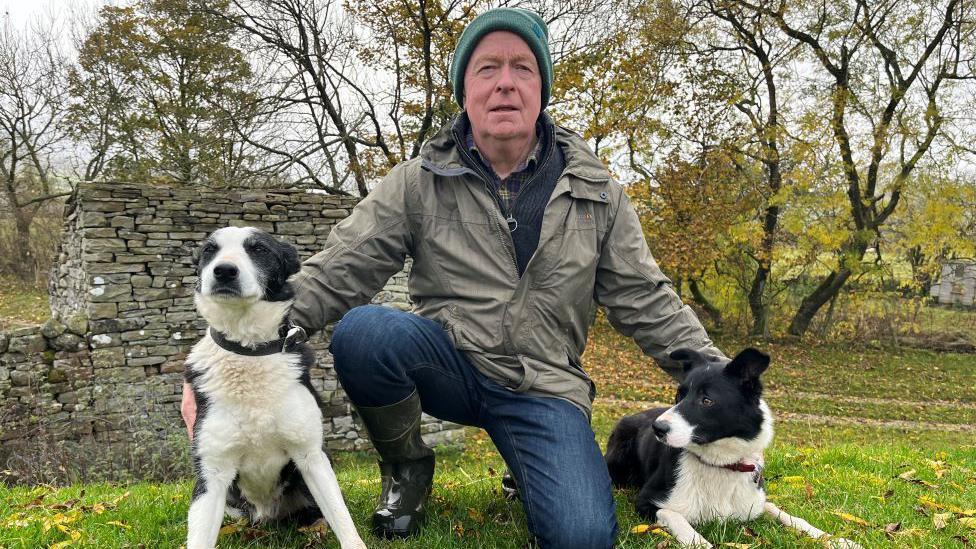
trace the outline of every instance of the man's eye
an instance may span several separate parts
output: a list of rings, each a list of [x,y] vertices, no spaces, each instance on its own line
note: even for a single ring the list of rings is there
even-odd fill
[[[713,401],[709,398],[707,396],[703,396],[701,400],[702,405],[707,406],[711,406],[713,405]]]

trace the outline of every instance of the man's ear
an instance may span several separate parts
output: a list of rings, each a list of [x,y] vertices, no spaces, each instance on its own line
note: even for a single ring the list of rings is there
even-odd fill
[[[770,357],[764,353],[753,348],[746,348],[738,354],[725,366],[724,371],[727,375],[740,378],[744,380],[756,380],[768,368]]]
[[[682,348],[674,351],[669,354],[669,358],[674,361],[682,364],[684,373],[686,374],[694,368],[694,367],[705,363],[706,361],[705,357],[697,351],[687,348]]]

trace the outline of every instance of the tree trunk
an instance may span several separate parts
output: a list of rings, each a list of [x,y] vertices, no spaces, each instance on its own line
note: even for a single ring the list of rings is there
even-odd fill
[[[848,278],[854,273],[846,267],[842,267],[836,271],[832,271],[811,294],[805,297],[792,320],[788,330],[789,335],[800,336],[805,334],[813,318],[822,306],[832,299],[843,286]]]
[[[760,264],[757,268],[748,297],[748,302],[752,317],[753,322],[750,329],[750,335],[764,337],[768,336],[768,312],[764,301],[765,289],[769,274],[769,270],[764,265]]]
[[[722,315],[720,310],[711,303],[703,293],[696,279],[689,279],[689,288],[695,301],[700,305],[712,320],[716,328],[719,329],[722,327]]]
[[[35,261],[31,253],[30,236],[30,228],[32,217],[25,212],[18,208],[14,207],[13,209],[17,240],[14,252],[17,257],[14,268],[17,276],[23,280],[28,281],[33,281],[34,276],[36,269]]]

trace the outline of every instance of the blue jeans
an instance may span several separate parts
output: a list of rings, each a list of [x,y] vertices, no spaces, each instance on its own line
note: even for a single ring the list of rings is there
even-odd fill
[[[439,323],[419,316],[376,305],[366,305],[348,311],[336,328],[330,345],[338,378],[354,405],[372,407],[394,404],[418,390],[424,412],[437,418],[486,430],[514,476],[521,495],[529,529],[542,548],[588,549],[613,547],[617,532],[615,508],[608,471],[586,414],[567,400],[517,394],[482,375],[454,345]]]

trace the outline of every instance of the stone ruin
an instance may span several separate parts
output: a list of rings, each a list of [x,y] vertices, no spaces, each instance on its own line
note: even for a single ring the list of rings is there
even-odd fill
[[[188,444],[179,411],[184,359],[189,348],[201,335],[206,324],[196,314],[192,300],[195,284],[194,252],[208,232],[227,225],[260,227],[295,245],[304,259],[322,249],[333,226],[348,215],[357,199],[290,190],[230,191],[173,188],[115,183],[82,184],[66,206],[65,229],[50,284],[52,318],[42,325],[0,332],[0,479],[9,482],[155,478],[174,478],[189,472]],[[326,406],[324,424],[328,451],[367,449],[369,444],[336,377],[327,351],[328,331],[311,339],[318,356],[311,380]],[[373,301],[405,309],[409,307],[405,271],[395,275]],[[461,427],[425,416],[424,437],[432,445],[461,439]]]

